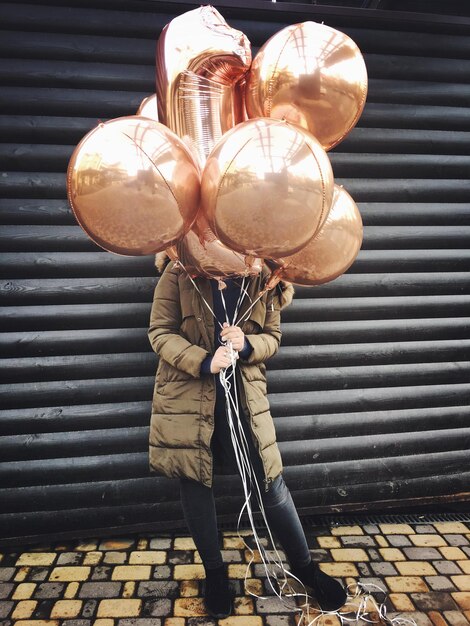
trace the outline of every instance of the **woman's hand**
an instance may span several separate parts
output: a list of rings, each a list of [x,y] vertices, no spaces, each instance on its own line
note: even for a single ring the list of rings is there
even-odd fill
[[[217,374],[223,369],[229,366],[231,363],[230,349],[224,346],[220,346],[216,351],[212,359],[210,366],[210,370],[212,374]],[[239,359],[238,352],[233,351],[233,359]]]
[[[245,340],[245,336],[242,330],[239,326],[231,326],[226,322],[223,323],[223,329],[220,334],[221,338],[223,342],[231,342],[234,350],[241,351],[244,347]]]

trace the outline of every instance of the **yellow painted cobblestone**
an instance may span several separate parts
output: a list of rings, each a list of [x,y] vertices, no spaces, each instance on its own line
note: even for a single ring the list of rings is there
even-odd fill
[[[15,626],[59,626],[59,619],[21,619],[15,622]]]
[[[353,563],[341,562],[336,563],[320,563],[320,569],[329,575],[334,577],[353,576],[358,576],[358,571],[356,567]]]
[[[136,550],[147,550],[148,548],[149,542],[148,540],[144,538],[140,538],[137,544]]]
[[[384,547],[388,547],[389,545],[389,543],[386,538],[382,535],[376,534],[378,535],[374,535],[374,538],[379,546]]]
[[[340,526],[331,528],[331,535],[363,535],[364,533],[363,529],[359,526],[355,525],[353,526]]]
[[[452,575],[450,577],[452,581],[455,585],[460,591],[470,591],[470,575]]]
[[[240,538],[236,536],[235,537],[231,536],[233,537],[224,537],[223,541],[223,545],[224,549],[243,549],[245,548],[245,544],[243,538]]]
[[[470,593],[468,592],[452,592],[451,595],[454,599],[461,609],[467,610],[470,609]]]
[[[252,577],[252,565],[248,566],[247,564],[228,564],[228,574],[229,578],[239,579],[241,578],[244,579],[246,575],[248,579]]]
[[[87,580],[90,574],[90,566],[58,566],[53,569],[50,575],[49,580],[54,581],[72,581]]]
[[[82,600],[57,600],[51,610],[51,618],[60,618],[64,619],[71,618],[78,616],[82,607]]]
[[[181,617],[166,617],[163,626],[185,626],[185,619]]]
[[[174,541],[174,549],[177,550],[194,550],[197,548],[196,547],[192,538],[190,537],[176,537]]]
[[[389,587],[391,591],[398,592],[408,593],[413,592],[424,592],[429,591],[428,587],[424,580],[419,577],[415,576],[393,576],[389,577],[385,577],[385,582]]]
[[[460,560],[468,558],[466,554],[458,547],[438,547],[439,550],[446,560]]]
[[[252,553],[248,550],[244,550],[244,558],[247,563],[251,561],[253,563],[261,563],[262,561],[260,552],[256,549],[252,549]]]
[[[197,564],[189,564],[183,565],[179,564],[174,566],[174,580],[182,580],[205,579],[205,570],[203,565]]]
[[[438,535],[430,534],[417,534],[409,537],[410,541],[417,547],[433,547],[446,546],[447,544],[444,538]]]
[[[395,561],[395,566],[401,575],[408,576],[423,576],[427,575],[429,576],[438,575],[435,569],[430,563],[422,561]]]
[[[400,549],[396,548],[379,548],[379,552],[385,561],[405,561],[406,557]]]
[[[176,598],[174,606],[174,615],[184,617],[191,617],[204,616],[208,615],[204,605],[204,601],[203,598],[188,597],[186,598]]]
[[[261,580],[260,580],[256,578],[247,578],[245,583],[243,580],[245,592],[246,594],[249,591],[259,596],[263,594],[263,588]]]
[[[197,581],[189,580],[182,580],[180,584],[180,596],[185,597],[193,597],[198,595],[199,591],[199,586]]]
[[[451,521],[447,522],[433,522],[432,524],[436,529],[439,533],[446,534],[459,534],[466,533],[470,530],[465,524],[461,522],[456,522]]]
[[[96,551],[97,547],[97,542],[84,541],[79,543],[75,546],[75,550],[78,551],[83,551],[87,552]]]
[[[96,565],[100,563],[103,557],[103,552],[99,551],[90,551],[85,554],[84,557],[83,561],[83,565]]]
[[[24,583],[20,583],[14,590],[12,595],[12,599],[16,600],[20,600],[29,599],[33,593],[37,585],[36,583],[26,582]]]
[[[97,616],[106,618],[109,617],[135,617],[139,615],[141,607],[142,601],[141,599],[126,599],[114,598],[112,599],[105,599],[101,600],[98,606]]]
[[[123,588],[122,595],[123,598],[128,598],[132,597],[135,593],[136,583],[133,581],[126,581]]]
[[[164,551],[152,551],[135,551],[130,553],[129,564],[161,564],[165,563],[167,553]]]
[[[341,544],[340,540],[336,537],[324,536],[318,536],[317,539],[318,543],[321,548],[340,548]]]
[[[68,584],[64,592],[64,598],[67,599],[71,599],[75,597],[79,589],[79,583],[75,581],[73,581]]]
[[[330,553],[335,561],[344,561],[348,562],[351,561],[362,562],[369,561],[369,557],[367,553],[364,549],[360,548],[343,548],[338,549],[332,548]]]
[[[31,617],[38,603],[36,600],[20,600],[16,605],[12,613],[12,618],[16,620],[17,619],[23,619]]]
[[[234,598],[233,607],[235,615],[249,615],[253,613],[254,609],[253,599],[243,596],[238,596]]]
[[[133,545],[134,541],[130,539],[109,539],[100,543],[100,548],[103,550],[126,550],[134,546]]]
[[[387,535],[388,533],[393,535],[398,534],[411,535],[415,533],[414,529],[408,524],[402,523],[380,523],[379,526],[383,534]]]
[[[447,621],[443,618],[442,614],[437,612],[438,611],[429,611],[428,616],[431,620],[434,626],[449,626]]]
[[[263,626],[262,618],[259,616],[231,616],[226,618],[218,620],[218,626]]]
[[[197,563],[201,564],[202,562],[202,560],[198,551],[199,550],[195,550],[194,553],[193,563]]]
[[[21,566],[17,571],[15,574],[14,579],[16,581],[21,581],[25,580],[29,573],[31,568],[28,566]]]
[[[26,552],[21,554],[18,558],[16,562],[16,566],[28,565],[31,566],[47,566],[51,565],[56,558],[58,554],[54,553],[45,553]]]
[[[460,560],[462,561],[457,561],[456,565],[457,564],[465,574],[470,574],[470,560]]]
[[[414,611],[414,606],[409,597],[406,593],[390,593],[389,596],[390,599],[397,611]]]
[[[126,565],[119,565],[114,567],[111,577],[112,580],[147,580],[150,578],[151,568],[149,565],[132,565],[134,566]]]

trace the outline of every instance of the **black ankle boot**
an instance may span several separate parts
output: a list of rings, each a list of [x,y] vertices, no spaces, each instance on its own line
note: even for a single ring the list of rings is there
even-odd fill
[[[316,562],[311,561],[307,566],[296,568],[292,568],[292,573],[301,580],[304,585],[308,586],[312,589],[321,609],[325,611],[334,611],[339,609],[345,604],[347,597],[347,593],[341,584],[332,577],[328,575],[319,568]]]
[[[212,617],[219,618],[225,618],[232,614],[232,593],[230,589],[225,562],[222,565],[216,568],[205,568],[206,577],[205,581],[204,602],[207,611]]]

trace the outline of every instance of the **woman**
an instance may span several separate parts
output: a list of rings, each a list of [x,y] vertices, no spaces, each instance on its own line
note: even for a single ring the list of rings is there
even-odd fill
[[[204,600],[208,613],[217,618],[227,617],[232,611],[232,600],[225,564],[219,547],[215,505],[212,489],[213,473],[238,472],[225,409],[225,394],[219,379],[219,372],[230,365],[229,341],[237,354],[236,369],[241,421],[250,450],[250,458],[256,474],[268,523],[284,549],[293,573],[307,586],[311,587],[322,609],[335,610],[345,604],[346,592],[340,583],[320,570],[312,560],[303,530],[289,490],[282,476],[283,467],[267,396],[265,361],[277,352],[281,340],[280,311],[292,301],[293,286],[285,282],[269,291],[250,309],[251,303],[256,300],[268,275],[268,269],[249,279],[236,319],[246,320],[239,325],[231,323],[240,295],[241,278],[227,281],[222,297],[217,281],[200,277],[195,279],[196,288],[184,269],[169,263],[165,268],[155,290],[148,335],[152,348],[159,356],[153,397],[149,444],[149,472],[179,478],[181,501],[186,521],[204,566],[206,578]],[[157,267],[162,271],[165,264],[164,254],[157,256]]]

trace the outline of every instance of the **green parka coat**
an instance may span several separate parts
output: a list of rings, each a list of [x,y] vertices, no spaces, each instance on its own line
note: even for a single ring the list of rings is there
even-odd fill
[[[212,488],[213,476],[213,457],[210,444],[214,428],[214,415],[216,392],[214,375],[200,374],[201,363],[210,354],[214,354],[214,318],[202,299],[201,294],[212,308],[212,292],[209,280],[202,278],[195,279],[201,295],[195,288],[185,271],[169,262],[155,288],[148,335],[152,348],[159,356],[153,396],[149,441],[149,472],[171,477],[187,477]],[[282,282],[277,287],[269,291],[258,301],[241,327],[253,348],[249,358],[236,361],[242,406],[249,420],[255,444],[263,463],[265,475],[265,490],[281,472],[283,467],[267,396],[266,369],[264,362],[278,351],[280,343],[280,310],[291,302],[294,290],[291,284]],[[247,290],[252,301],[256,300],[267,276],[267,269],[262,274],[251,278]],[[239,318],[250,307],[250,300],[245,296],[240,311]]]

